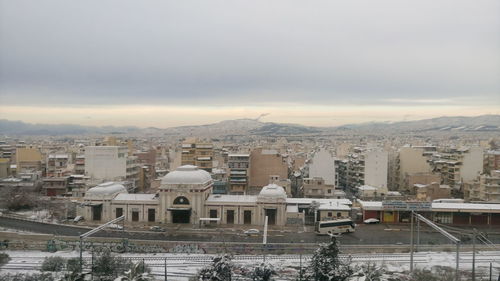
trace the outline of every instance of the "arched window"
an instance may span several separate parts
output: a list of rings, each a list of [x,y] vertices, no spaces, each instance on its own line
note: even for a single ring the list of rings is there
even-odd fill
[[[187,198],[183,196],[180,196],[174,199],[173,204],[184,205],[188,205],[190,204],[188,199]]]

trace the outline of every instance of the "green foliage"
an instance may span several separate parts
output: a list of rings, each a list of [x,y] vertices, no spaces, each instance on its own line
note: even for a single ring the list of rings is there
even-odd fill
[[[93,268],[92,268],[94,275],[100,278],[100,280],[112,280],[116,279],[119,275],[123,275],[125,271],[129,270],[132,266],[132,264],[129,260],[118,257],[113,255],[109,249],[105,249],[97,254],[96,259],[95,257]]]
[[[351,276],[354,277],[364,277],[366,281],[382,281],[387,279],[383,279],[384,274],[386,273],[386,269],[384,266],[380,267],[375,264],[362,264],[364,265],[356,266],[354,269],[355,273]]]
[[[205,280],[210,281],[231,281],[232,277],[232,272],[233,266],[230,257],[226,255],[214,258],[211,265],[207,267],[202,269],[197,275],[196,280],[205,281]]]
[[[8,254],[4,253],[0,253],[0,266],[1,266],[9,262],[10,258]]]
[[[274,271],[273,267],[268,264],[264,263],[261,263],[260,265],[255,268],[251,274],[251,277],[253,281],[271,281],[273,280],[272,276],[276,274],[275,269]]]
[[[325,244],[321,244],[314,254],[309,265],[306,269],[304,280],[325,281],[343,281],[348,279],[353,273],[347,262],[341,261],[339,257],[339,250],[337,241],[335,237],[332,237],[332,242]]]
[[[55,257],[46,257],[43,262],[41,267],[41,271],[44,272],[56,272],[61,271],[65,268],[66,262],[67,261],[63,258],[58,256],[53,256]]]

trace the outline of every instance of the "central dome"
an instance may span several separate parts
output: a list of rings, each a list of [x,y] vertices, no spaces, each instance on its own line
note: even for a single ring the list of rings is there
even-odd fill
[[[283,187],[280,186],[275,184],[270,184],[268,185],[263,187],[258,196],[258,197],[263,198],[286,199],[287,197],[286,192]]]
[[[212,179],[209,173],[204,170],[200,169],[196,166],[190,165],[179,166],[175,171],[169,173],[162,178],[161,183],[162,185],[167,184],[205,184],[211,181]]]

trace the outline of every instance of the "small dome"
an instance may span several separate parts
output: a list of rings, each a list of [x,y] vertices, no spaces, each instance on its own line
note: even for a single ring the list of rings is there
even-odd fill
[[[205,184],[212,180],[210,173],[204,170],[200,169],[196,166],[190,165],[185,165],[177,168],[176,170],[169,173],[162,178],[161,183],[162,185],[167,184]]]
[[[270,198],[281,199],[279,198],[286,199],[287,197],[286,192],[283,187],[280,186],[275,184],[270,184],[268,185],[263,187],[258,196],[260,198]]]
[[[87,198],[98,198],[112,196],[121,193],[128,193],[127,189],[121,184],[113,182],[106,182],[89,189],[85,194],[86,199]]]

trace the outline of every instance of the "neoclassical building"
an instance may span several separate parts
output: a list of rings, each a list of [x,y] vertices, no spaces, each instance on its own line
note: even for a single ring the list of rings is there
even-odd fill
[[[303,222],[305,213],[314,200],[320,204],[322,210],[329,214],[330,219],[349,216],[351,202],[346,199],[335,199],[289,198],[282,186],[271,184],[263,187],[258,195],[226,195],[212,194],[213,182],[211,175],[207,172],[194,166],[186,165],[178,168],[162,178],[159,192],[155,194],[128,194],[126,189],[120,183],[105,183],[89,189],[84,196],[84,201],[78,211],[86,220],[104,222],[123,215],[128,222],[172,223],[183,223],[198,224],[203,222],[225,224],[236,224],[263,225],[266,215],[268,219],[268,224],[281,226],[292,223]]]

